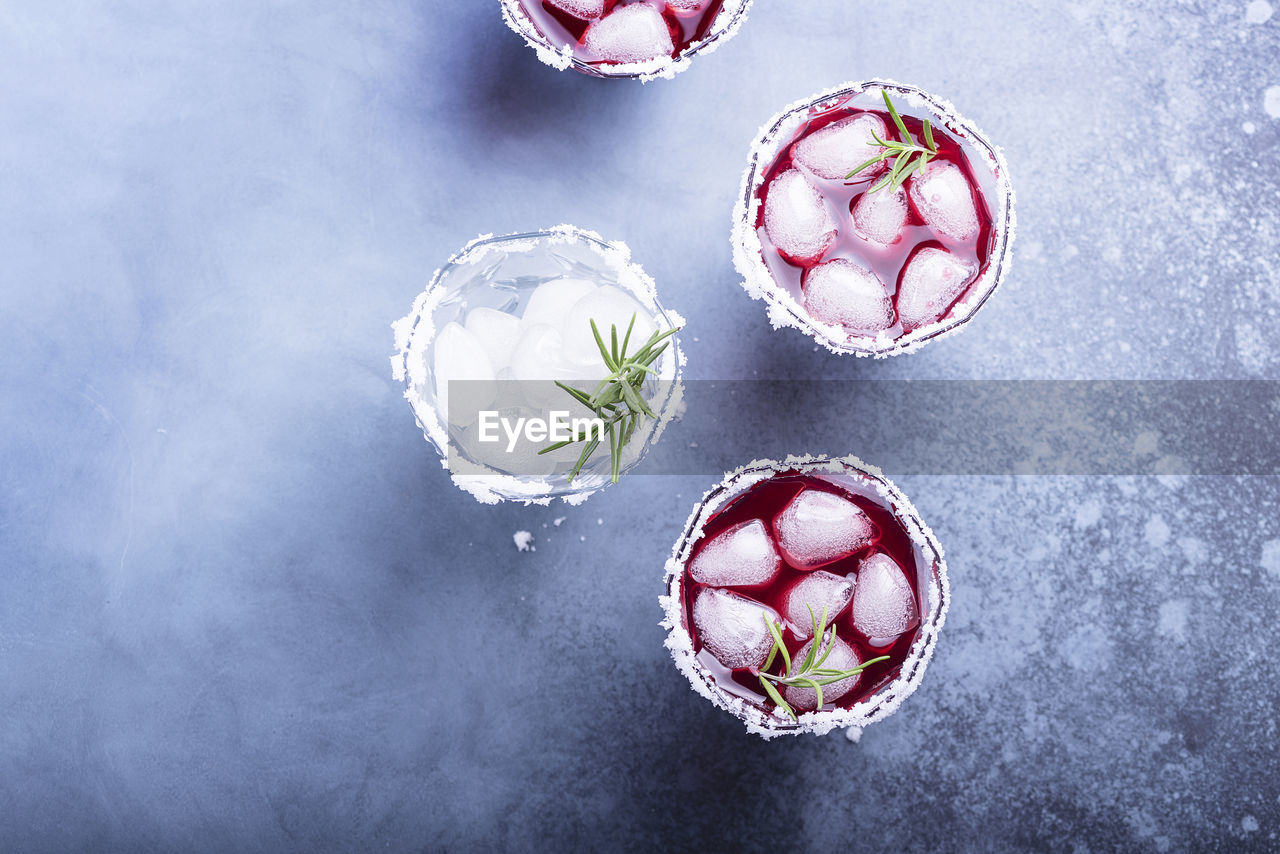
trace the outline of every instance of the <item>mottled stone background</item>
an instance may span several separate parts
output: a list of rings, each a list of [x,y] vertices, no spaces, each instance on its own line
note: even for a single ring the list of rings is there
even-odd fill
[[[760,2],[738,37],[676,79],[646,85],[592,80],[546,68],[500,22],[497,0],[59,4],[20,0],[0,7],[0,851],[744,849],[749,850],[1274,850],[1280,846],[1279,645],[1272,634],[1280,599],[1280,479],[1256,477],[900,477],[950,556],[955,605],[922,688],[896,715],[861,736],[760,742],[694,695],[668,662],[657,622],[661,564],[709,476],[635,476],[577,508],[481,507],[450,486],[389,376],[390,329],[436,266],[470,237],[570,221],[625,240],[688,321],[689,375],[700,378],[1277,378],[1280,292],[1280,16],[1265,2]],[[964,334],[885,364],[831,357],[795,331],[772,332],[731,271],[727,222],[751,135],[780,106],[837,82],[877,75],[913,82],[950,99],[1005,149],[1020,202],[1012,277]],[[666,438],[681,443],[703,418],[744,426],[770,400],[746,399],[739,413],[694,412]],[[737,426],[723,434],[743,462],[775,440]],[[516,552],[513,532],[532,531],[536,551]]]

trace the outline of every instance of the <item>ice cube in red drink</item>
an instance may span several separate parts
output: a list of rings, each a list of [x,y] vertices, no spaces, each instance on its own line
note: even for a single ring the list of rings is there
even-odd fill
[[[881,649],[891,646],[904,633],[916,627],[920,620],[915,595],[901,567],[887,554],[877,551],[861,562],[857,572],[857,582],[852,598],[851,619],[853,628],[872,648]]]
[[[826,94],[767,123],[755,144],[735,227],[735,262],[750,293],[773,304],[773,323],[795,325],[836,351],[883,356],[906,351],[968,320],[999,282],[1010,245],[1012,197],[1001,154],[947,106],[910,87],[869,82]],[[911,267],[928,247],[938,248],[955,262],[944,265],[924,254],[925,267]],[[897,306],[893,317],[854,306]],[[831,276],[833,270],[869,272],[857,282],[847,275]],[[899,114],[897,122],[884,100],[886,93]],[[891,169],[908,167],[893,181]]]
[[[854,627],[850,608],[857,599],[865,564],[872,566],[870,610],[877,633],[888,621],[885,600],[902,609],[901,584],[915,616],[924,611],[917,576],[917,544],[893,505],[886,502],[881,493],[796,469],[784,469],[747,487],[708,518],[682,567],[679,587],[683,628],[688,632],[699,668],[728,696],[739,698],[766,713],[775,708],[758,675],[763,672],[782,677],[799,669],[816,639],[820,653],[831,650],[822,667],[844,672],[879,656],[888,657],[823,688],[823,709],[844,709],[868,697],[898,677],[921,625],[918,617],[908,626],[898,629],[888,645],[875,646]],[[751,586],[747,595],[725,586],[722,580],[739,581],[739,576],[722,568],[719,562],[735,548],[767,567],[769,554],[779,558],[768,579]],[[815,708],[817,696],[810,686],[778,683],[778,691],[797,713]],[[776,626],[790,659],[790,671],[780,652],[775,653],[767,671],[763,669],[775,642],[765,616]],[[897,572],[888,582],[879,576],[882,559]],[[826,611],[823,637],[814,639],[814,625]],[[765,548],[760,540],[769,539],[774,548]],[[763,577],[752,569],[745,577]]]
[[[704,43],[731,29],[731,25],[745,14],[745,0],[503,0],[509,22],[532,43],[548,48],[578,70],[602,76],[627,75],[632,68],[653,72],[671,64]]]

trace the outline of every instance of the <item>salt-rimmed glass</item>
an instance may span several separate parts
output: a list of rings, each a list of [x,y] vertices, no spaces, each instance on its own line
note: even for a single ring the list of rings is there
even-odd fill
[[[790,105],[763,125],[753,143],[734,213],[732,235],[734,263],[750,296],[766,301],[773,328],[788,326],[798,328],[834,352],[881,358],[914,351],[928,342],[962,329],[994,292],[1008,272],[1015,226],[1014,197],[1004,156],[973,123],[962,117],[951,104],[915,87],[882,79],[844,84]],[[817,320],[805,309],[800,289],[779,284],[766,265],[758,229],[761,204],[760,189],[771,166],[792,142],[795,135],[813,115],[844,107],[883,111],[882,91],[888,93],[903,116],[919,116],[944,129],[959,142],[977,181],[976,189],[989,208],[992,221],[988,259],[959,300],[941,318],[892,339],[854,335],[842,327]]]
[[[909,500],[880,470],[854,457],[792,456],[782,461],[758,460],[729,473],[697,504],[665,567],[665,594],[659,598],[665,613],[663,624],[668,630],[667,644],[677,667],[698,694],[744,721],[749,731],[765,738],[806,733],[824,734],[837,727],[863,727],[891,715],[918,686],[932,655],[949,606],[949,583],[942,549]],[[799,475],[825,480],[846,492],[869,499],[888,510],[903,527],[911,542],[920,610],[920,626],[896,677],[849,707],[818,710],[799,714],[796,722],[776,709],[768,713],[762,705],[724,689],[698,659],[686,618],[685,598],[686,566],[708,523],[736,499],[772,477]]]
[[[691,44],[674,57],[664,56],[638,62],[614,63],[589,62],[575,55],[572,46],[557,46],[542,33],[518,0],[501,0],[504,21],[535,50],[540,61],[559,70],[571,69],[590,76],[609,78],[639,79],[643,82],[658,78],[671,78],[688,67],[694,56],[710,53],[734,35],[745,21],[753,0],[725,0],[704,37]]]
[[[538,285],[556,278],[571,277],[619,288],[635,298],[660,328],[679,328],[684,318],[659,304],[654,281],[630,257],[629,248],[623,242],[608,242],[593,232],[562,224],[548,230],[499,236],[485,235],[472,241],[435,273],[426,289],[416,299],[409,315],[393,323],[397,352],[391,359],[394,377],[404,382],[405,396],[426,439],[435,447],[455,484],[486,504],[505,500],[545,504],[557,496],[575,505],[609,482],[611,473],[607,443],[570,483],[568,472],[581,447],[575,444],[545,458],[556,471],[533,473],[491,458],[481,459],[441,410],[433,364],[433,346],[440,331],[451,322],[460,323],[470,310],[481,307],[519,316]],[[641,391],[657,418],[649,420],[623,449],[622,472],[635,467],[681,408],[683,355],[676,336],[653,366],[657,373]],[[556,403],[570,400],[547,379],[546,383],[499,381],[504,394],[533,396]]]

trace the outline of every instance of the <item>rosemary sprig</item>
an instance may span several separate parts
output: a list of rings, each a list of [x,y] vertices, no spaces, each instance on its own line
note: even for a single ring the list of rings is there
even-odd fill
[[[627,350],[636,320],[634,313],[619,347],[617,326],[612,324],[610,345],[606,346],[594,319],[590,319],[591,330],[609,373],[590,394],[556,380],[557,385],[604,422],[610,448],[612,482],[619,482],[622,450],[646,417],[656,417],[639,392],[647,375],[658,375],[652,366],[668,345],[668,338],[678,332],[677,328],[654,332],[643,346],[633,355],[628,355]],[[539,456],[580,441],[587,442],[567,479],[572,482],[602,442],[598,435],[588,440],[589,432],[579,433],[575,431],[574,438],[552,444],[538,451]]]
[[[879,147],[879,153],[857,166],[846,175],[847,180],[871,165],[893,159],[893,165],[883,177],[865,192],[872,193],[888,185],[891,192],[896,192],[912,174],[922,171],[938,152],[929,120],[924,118],[922,136],[924,144],[918,144],[907,129],[891,100],[887,91],[882,91],[884,101],[901,137],[901,141],[885,141],[873,133],[873,142],[867,144]]]
[[[813,641],[806,656],[795,670],[781,633],[781,628],[763,611],[763,617],[774,642],[766,661],[756,674],[769,698],[794,721],[798,719],[794,709],[785,700],[775,685],[812,688],[816,695],[816,708],[821,709],[824,704],[822,688],[855,675],[867,667],[890,658],[886,655],[870,659],[849,670],[842,670],[822,667],[835,646],[837,631],[834,625],[830,626],[830,640],[826,638],[828,608],[823,608],[821,619],[815,618],[812,607],[807,605],[814,630]],[[783,660],[783,675],[776,675],[767,672],[780,652]],[[825,650],[818,654],[825,641]]]

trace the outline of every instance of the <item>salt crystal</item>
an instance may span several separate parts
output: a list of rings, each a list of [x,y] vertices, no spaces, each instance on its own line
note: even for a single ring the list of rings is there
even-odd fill
[[[513,533],[513,540],[518,551],[522,552],[535,550],[532,544],[534,537],[529,531],[520,530]]]

